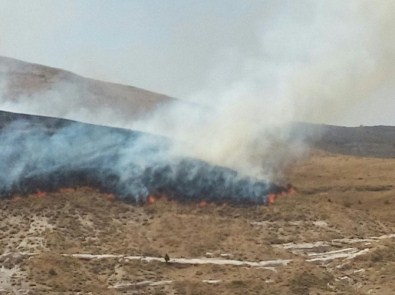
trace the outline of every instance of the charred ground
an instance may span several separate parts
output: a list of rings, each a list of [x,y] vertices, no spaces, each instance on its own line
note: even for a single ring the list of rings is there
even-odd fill
[[[27,115],[20,115],[3,112],[0,116],[2,120],[0,134],[2,149],[0,156],[4,168],[1,173],[1,195],[10,197],[16,194],[27,194],[39,191],[53,192],[63,188],[87,186],[98,189],[107,193],[112,193],[124,200],[134,203],[145,203],[149,196],[160,197],[179,201],[196,203],[202,201],[219,203],[268,204],[268,195],[282,193],[286,188],[267,181],[246,176],[228,168],[212,165],[199,160],[172,155],[170,149],[170,142],[165,138],[128,130],[87,124],[65,120]]]

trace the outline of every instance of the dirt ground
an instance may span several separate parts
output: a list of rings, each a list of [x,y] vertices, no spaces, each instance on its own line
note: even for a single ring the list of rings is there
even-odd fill
[[[285,175],[298,190],[297,194],[278,198],[273,206],[248,206],[208,205],[204,206],[179,204],[161,200],[152,205],[138,206],[127,204],[89,188],[67,189],[54,193],[17,197],[0,202],[0,287],[0,294],[395,294],[395,216],[393,212],[395,201],[395,159],[365,158],[337,155],[316,151],[309,157],[291,167]],[[170,259],[166,264],[164,257],[167,252]]]

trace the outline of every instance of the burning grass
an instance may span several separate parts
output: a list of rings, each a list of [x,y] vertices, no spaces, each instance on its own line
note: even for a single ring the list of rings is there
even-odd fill
[[[47,193],[86,186],[98,189],[102,192],[115,195],[125,201],[139,204],[152,203],[161,198],[184,203],[200,203],[203,207],[205,203],[264,204],[272,204],[278,195],[292,191],[292,187],[279,185],[268,179],[255,178],[225,167],[210,164],[201,160],[175,155],[172,143],[165,138],[135,131],[86,124],[64,120],[14,114],[12,121],[4,123],[0,131],[0,140],[2,147],[0,151],[0,160],[7,168],[0,171],[0,196],[5,197],[34,194],[38,197],[45,197]]]

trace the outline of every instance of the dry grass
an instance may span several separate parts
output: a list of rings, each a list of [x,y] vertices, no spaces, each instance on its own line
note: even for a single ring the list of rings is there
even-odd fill
[[[298,164],[289,171],[288,177],[299,190],[297,195],[280,198],[274,206],[239,207],[210,205],[202,208],[192,204],[184,205],[161,201],[149,206],[133,206],[112,199],[91,189],[85,188],[50,194],[44,197],[33,196],[0,201],[0,249],[4,252],[35,252],[40,254],[7,261],[9,268],[17,267],[19,278],[14,275],[13,285],[7,287],[10,292],[27,289],[34,294],[50,293],[59,294],[89,293],[98,294],[203,294],[368,294],[393,294],[395,290],[393,275],[395,271],[394,256],[395,247],[393,239],[378,240],[368,245],[359,242],[356,247],[367,247],[371,251],[352,260],[334,260],[325,264],[306,262],[304,254],[296,254],[272,245],[292,242],[296,243],[322,241],[344,238],[360,238],[395,233],[395,218],[391,209],[395,192],[395,160],[346,157],[316,152],[306,162]],[[289,265],[276,267],[277,272],[267,269],[219,265],[187,265],[122,259],[84,260],[61,256],[65,253],[81,253],[162,256],[193,258],[208,256],[230,259],[257,261],[275,259],[293,259]],[[163,285],[151,286],[144,281],[172,281]],[[122,290],[107,288],[120,283],[130,284]],[[335,245],[333,249],[342,249]]]

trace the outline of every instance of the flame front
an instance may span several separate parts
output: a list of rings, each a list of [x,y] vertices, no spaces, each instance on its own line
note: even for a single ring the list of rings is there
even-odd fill
[[[157,198],[155,196],[151,195],[149,197],[148,195],[147,202],[150,206],[151,205],[154,204],[157,200]]]

